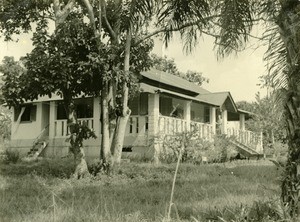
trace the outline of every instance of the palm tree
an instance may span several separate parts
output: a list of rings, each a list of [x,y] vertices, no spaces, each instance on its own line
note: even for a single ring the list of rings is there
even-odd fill
[[[236,0],[225,0],[218,3],[221,5],[219,23],[216,25],[221,29],[218,31],[219,37],[216,38],[216,42],[219,46],[219,55],[224,56],[229,53],[241,49],[248,40],[252,26],[259,21],[260,25],[266,29],[262,39],[267,41],[268,49],[265,55],[265,59],[268,63],[269,74],[273,80],[272,82],[276,87],[280,89],[280,97],[285,103],[285,117],[287,133],[287,138],[289,147],[288,158],[285,168],[284,178],[282,184],[282,200],[289,208],[292,216],[297,217],[300,215],[300,201],[299,197],[300,185],[300,119],[300,87],[299,83],[300,77],[300,4],[299,0],[279,0],[275,1],[271,0],[260,1]]]

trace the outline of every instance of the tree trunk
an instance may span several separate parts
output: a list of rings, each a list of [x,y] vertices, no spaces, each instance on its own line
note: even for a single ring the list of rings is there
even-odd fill
[[[101,132],[102,132],[100,157],[103,162],[104,166],[108,168],[109,169],[111,164],[113,164],[111,161],[110,141],[110,137],[109,132],[110,134],[109,125],[109,102],[108,83],[105,83],[101,92],[101,115],[101,128],[102,128]]]
[[[125,131],[129,117],[130,117],[131,111],[128,106],[128,99],[129,93],[127,83],[128,79],[127,78],[129,77],[127,77],[123,79],[122,90],[123,95],[122,100],[122,115],[118,118],[117,123],[117,125],[113,144],[114,146],[114,159],[115,163],[120,164],[123,145],[124,143]],[[124,72],[125,76],[129,76],[128,75],[129,73],[130,63],[130,56],[131,40],[132,36],[131,35],[131,29],[130,26],[127,32],[125,49],[124,64]]]
[[[286,164],[285,173],[285,177],[282,183],[282,199],[284,203],[288,205],[291,215],[295,217],[300,216],[300,194],[299,196],[300,189],[299,185],[300,179],[300,113],[297,109],[300,105],[300,95],[297,95],[297,97],[291,96],[285,107],[286,111],[288,128],[288,134],[287,134],[289,150],[288,155],[288,160]],[[297,102],[295,105],[295,100]]]

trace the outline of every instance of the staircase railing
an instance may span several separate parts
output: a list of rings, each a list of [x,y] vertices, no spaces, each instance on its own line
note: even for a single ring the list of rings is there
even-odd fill
[[[49,134],[49,125],[48,123],[36,138],[35,138],[33,142],[33,146],[43,137],[47,134]]]
[[[255,150],[259,153],[262,153],[263,151],[263,145],[262,140],[263,142],[263,137],[262,133],[258,133],[247,130],[243,130],[232,128],[228,128],[227,131],[227,136],[234,136],[236,140],[237,141]]]

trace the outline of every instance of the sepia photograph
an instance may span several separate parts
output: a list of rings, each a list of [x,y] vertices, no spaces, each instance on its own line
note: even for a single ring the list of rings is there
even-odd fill
[[[207,222],[300,222],[300,0],[0,0],[0,222]]]

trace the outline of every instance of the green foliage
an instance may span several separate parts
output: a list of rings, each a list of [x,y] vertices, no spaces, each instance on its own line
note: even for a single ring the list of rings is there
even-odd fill
[[[11,40],[13,34],[18,34],[32,30],[32,23],[39,21],[39,19],[43,18],[48,11],[52,1],[48,0],[38,0],[40,1],[32,0],[25,0],[27,1],[19,0],[13,0],[15,1],[7,0],[2,0],[0,3],[0,32],[5,38],[5,40]]]
[[[16,106],[22,103],[26,100],[26,93],[24,90],[23,84],[24,84],[26,78],[24,76],[26,70],[23,65],[21,61],[15,61],[13,57],[9,57],[5,56],[3,60],[1,65],[0,66],[0,71],[3,75],[2,79],[3,79],[4,83],[1,87],[1,99],[0,103],[2,104],[5,103],[9,106]]]
[[[90,63],[89,58],[90,55],[97,52],[97,47],[96,42],[93,38],[93,31],[83,20],[83,15],[79,13],[71,13],[65,23],[61,24],[51,36],[47,31],[48,27],[47,20],[40,20],[37,26],[37,30],[34,34],[33,39],[34,50],[25,57],[25,65],[27,69],[27,86],[34,90],[30,94],[30,99],[35,99],[41,95],[50,95],[56,93],[62,96],[66,99],[74,98],[84,92],[86,95],[98,93],[101,83],[100,79],[101,69]]]
[[[212,141],[206,140],[198,137],[192,132],[188,133],[179,133],[173,136],[164,136],[161,145],[161,150],[159,156],[160,160],[165,163],[175,163],[178,157],[180,149],[182,149],[182,144],[184,148],[182,156],[182,162],[197,164],[201,163],[203,156],[207,158],[208,162],[213,163],[219,163],[229,161],[233,157],[237,155],[237,152],[234,146],[231,145],[228,138],[224,135],[216,135]]]
[[[264,147],[269,147],[274,150],[274,147],[270,147],[272,143],[276,141],[286,143],[286,137],[285,122],[283,113],[284,109],[282,101],[277,99],[278,93],[274,92],[267,96],[263,98],[261,98],[259,93],[256,94],[255,101],[251,103],[247,102],[238,102],[237,105],[239,108],[254,113],[248,121],[246,121],[246,125],[247,129],[258,132],[261,131],[263,132],[263,137]]]
[[[70,145],[70,150],[73,154],[77,154],[77,152],[79,152],[78,148],[83,147],[83,141],[88,139],[91,138],[97,138],[94,131],[89,128],[88,126],[76,123],[77,124],[73,124],[69,125],[71,133],[69,137],[69,138],[65,141],[70,142],[71,146]]]
[[[2,159],[5,164],[7,164],[11,163],[16,164],[20,159],[20,157],[19,152],[10,150],[8,149],[6,149],[3,154],[4,155],[3,159]]]
[[[10,110],[2,105],[0,105],[0,133],[1,131],[0,139],[0,143],[9,140],[11,135],[11,115],[12,115]]]

